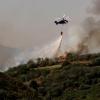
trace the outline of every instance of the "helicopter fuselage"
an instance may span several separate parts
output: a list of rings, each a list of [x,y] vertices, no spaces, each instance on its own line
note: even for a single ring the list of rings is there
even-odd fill
[[[62,19],[64,20],[56,21],[55,20],[56,25],[61,24],[63,25],[64,24],[68,23],[68,20]]]

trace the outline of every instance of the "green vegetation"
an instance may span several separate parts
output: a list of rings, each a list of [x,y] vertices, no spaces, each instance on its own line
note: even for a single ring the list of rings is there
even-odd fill
[[[31,100],[36,99],[37,100],[38,98],[37,96],[36,98],[36,94],[35,90],[33,90],[30,88],[26,86],[20,81],[14,78],[8,76],[2,73],[0,73],[0,100]]]
[[[31,61],[31,60],[26,64],[21,65],[13,68],[11,68],[7,71],[3,73],[0,73],[0,100],[100,100],[100,54],[95,54],[91,55],[91,54],[78,56],[74,54],[69,54],[67,58],[66,58],[64,62],[60,63],[56,60],[48,59],[49,58],[44,59],[44,60],[40,58],[35,62]]]

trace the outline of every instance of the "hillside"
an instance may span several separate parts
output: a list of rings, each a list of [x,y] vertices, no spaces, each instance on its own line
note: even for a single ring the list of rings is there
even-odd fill
[[[33,90],[26,86],[20,81],[14,78],[8,76],[2,73],[0,73],[0,100],[33,100],[33,98],[37,100],[35,96],[36,95],[35,90]]]
[[[53,65],[46,66],[47,65],[51,63],[45,63],[44,64],[45,60],[41,62],[40,65],[38,63],[36,67],[36,64],[32,62],[31,61],[26,64],[22,65],[12,68],[5,72],[4,73],[5,75],[15,79],[19,82],[19,81],[22,82],[22,86],[24,85],[33,90],[34,90],[36,95],[33,95],[34,99],[36,98],[36,100],[100,100],[100,58],[99,54],[95,54],[93,55],[89,55],[81,56],[78,58],[74,55],[70,55],[69,58],[67,57],[64,62],[60,63],[57,62],[52,64]],[[12,86],[16,86],[8,79],[7,79],[9,83],[8,83],[6,87],[8,88],[12,91],[14,87],[10,87]],[[21,84],[16,87],[21,89],[19,90],[21,91],[22,88],[20,88]],[[22,95],[25,99],[25,100],[30,100],[28,99],[27,99],[28,95],[25,97]],[[41,64],[46,65],[43,67],[44,66],[40,66]],[[17,93],[19,93],[20,94],[22,92],[17,91]],[[20,100],[23,100],[24,99],[20,99]],[[46,61],[48,61],[47,58]],[[27,91],[26,88],[25,91]],[[0,89],[2,88],[1,86]],[[15,99],[18,100],[19,100],[19,99]],[[7,100],[9,100],[8,98]],[[2,81],[1,82],[2,84]],[[9,85],[10,84],[12,85]]]

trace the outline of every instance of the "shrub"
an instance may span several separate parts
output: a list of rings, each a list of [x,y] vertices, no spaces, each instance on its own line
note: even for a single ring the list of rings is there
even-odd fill
[[[41,96],[45,96],[47,92],[45,88],[46,87],[40,87],[39,86],[38,91]]]
[[[38,67],[37,66],[37,65],[33,60],[29,60],[27,63],[27,67],[34,68]]]
[[[65,60],[62,65],[62,67],[65,66],[69,65],[71,63],[69,61]]]
[[[94,61],[93,59],[92,65],[99,66],[100,64],[100,57],[96,58]]]
[[[32,80],[29,85],[30,87],[36,90],[38,90],[38,85],[36,81]]]
[[[53,97],[57,97],[62,95],[62,89],[58,88],[60,87],[54,87],[56,88],[52,88],[50,92],[50,95]]]

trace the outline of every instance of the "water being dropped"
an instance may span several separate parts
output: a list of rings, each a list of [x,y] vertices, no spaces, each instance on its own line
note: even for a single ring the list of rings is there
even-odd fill
[[[50,44],[47,45],[40,50],[34,51],[33,52],[32,56],[33,54],[33,58],[42,57],[42,58],[46,57],[53,58],[54,57],[59,53],[61,45],[62,37],[61,35],[59,38],[58,36],[58,39]]]
[[[44,57],[53,58],[59,56],[61,53],[61,47],[62,39],[62,35],[60,36],[54,41],[49,44],[48,44],[45,46],[44,47],[33,50],[28,50],[24,51],[18,55],[17,55],[13,58],[12,58],[8,61],[7,62],[5,65],[7,69],[10,67],[17,66],[21,64],[27,63],[30,59],[34,59],[32,60],[39,58],[46,58]]]

